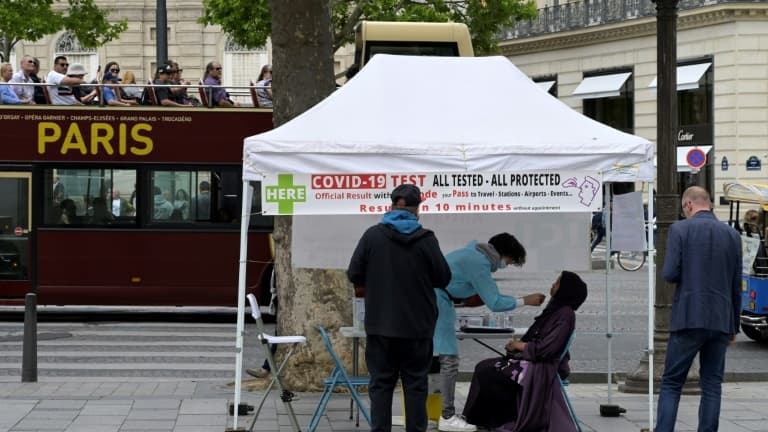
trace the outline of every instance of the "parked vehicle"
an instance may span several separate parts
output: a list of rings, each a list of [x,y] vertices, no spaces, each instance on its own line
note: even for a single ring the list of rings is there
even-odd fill
[[[729,224],[739,231],[746,238],[759,239],[759,243],[751,242],[757,245],[755,259],[751,262],[745,261],[742,279],[742,302],[741,329],[748,337],[756,341],[768,341],[768,254],[766,254],[766,238],[765,234],[766,218],[766,212],[768,208],[768,185],[747,183],[725,183],[724,188],[724,198],[730,202]],[[739,218],[742,214],[741,203],[760,205],[760,218],[757,223],[740,223]]]

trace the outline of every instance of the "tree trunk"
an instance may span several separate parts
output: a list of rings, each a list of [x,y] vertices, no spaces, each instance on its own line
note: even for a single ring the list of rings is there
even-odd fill
[[[332,368],[330,359],[315,327],[320,324],[330,330],[337,353],[349,364],[351,349],[342,346],[336,331],[341,325],[350,325],[352,316],[351,309],[352,288],[343,272],[323,269],[293,269],[291,260],[292,217],[278,216],[275,220],[274,238],[276,247],[275,263],[277,279],[279,309],[278,316],[278,334],[308,336],[308,344],[299,352],[294,354],[283,375],[287,386],[294,391],[319,390],[322,386],[322,378],[328,376]],[[302,113],[329,95],[335,88],[333,68],[333,37],[330,2],[314,0],[271,0],[273,61],[274,125],[279,126]]]

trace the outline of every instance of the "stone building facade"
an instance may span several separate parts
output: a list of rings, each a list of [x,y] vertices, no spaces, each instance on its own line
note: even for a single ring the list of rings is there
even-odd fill
[[[724,183],[736,181],[768,183],[768,171],[768,126],[768,3],[725,0],[682,0],[680,4],[677,40],[678,64],[678,95],[680,127],[677,133],[678,175],[680,189],[692,184],[705,185],[714,195],[716,207],[722,215],[728,208],[719,201]],[[651,140],[656,141],[656,24],[654,4],[649,0],[590,0],[558,4],[541,8],[537,20],[521,23],[507,31],[501,45],[502,52],[523,71],[572,108],[600,121]],[[693,172],[685,161],[688,150],[697,147],[707,152],[707,164],[698,172]]]

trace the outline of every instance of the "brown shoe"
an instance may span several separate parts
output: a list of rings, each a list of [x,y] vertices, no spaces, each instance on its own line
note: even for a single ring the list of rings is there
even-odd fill
[[[257,369],[246,369],[246,373],[254,377],[259,378],[263,378],[267,377],[270,373],[271,372],[263,368],[259,368]]]

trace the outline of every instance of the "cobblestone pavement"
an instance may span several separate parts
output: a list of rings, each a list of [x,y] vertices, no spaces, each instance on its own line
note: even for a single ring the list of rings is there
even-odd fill
[[[226,414],[226,406],[233,396],[232,387],[218,382],[171,381],[138,383],[130,382],[105,382],[93,380],[82,382],[0,383],[0,432],[33,431],[86,432],[172,431],[187,432],[221,432],[232,425],[234,419]],[[584,431],[616,432],[639,431],[648,424],[648,395],[630,395],[613,392],[612,402],[626,409],[627,413],[615,418],[599,417],[599,405],[607,402],[607,387],[599,384],[572,384],[567,388]],[[728,383],[724,387],[720,432],[768,431],[768,384],[761,382],[747,383]],[[349,398],[343,394],[334,394],[320,423],[319,431],[367,431],[365,420],[358,428],[350,418]],[[259,431],[290,431],[290,423],[280,399],[270,396],[253,429]],[[698,396],[682,396],[676,431],[696,431]],[[306,429],[319,398],[320,393],[302,393],[294,405],[302,430]],[[469,383],[460,382],[457,389],[457,402],[459,410],[466,397]],[[243,401],[255,405],[263,392],[244,392]],[[393,405],[395,421],[401,419],[400,396],[398,392]],[[238,427],[250,426],[253,415],[239,417]],[[404,429],[396,426],[395,431]]]

